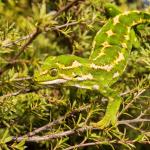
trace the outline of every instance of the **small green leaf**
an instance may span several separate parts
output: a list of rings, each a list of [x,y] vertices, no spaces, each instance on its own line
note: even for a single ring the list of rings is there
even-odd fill
[[[46,4],[45,0],[43,0],[42,3],[42,5],[40,11],[40,16],[41,18],[45,16],[46,14]]]

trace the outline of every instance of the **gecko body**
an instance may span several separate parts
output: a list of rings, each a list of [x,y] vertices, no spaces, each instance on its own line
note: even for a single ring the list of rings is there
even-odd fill
[[[71,86],[79,88],[94,90],[98,91],[109,100],[105,114],[103,118],[97,123],[93,124],[101,128],[105,128],[111,124],[114,125],[117,123],[117,113],[119,109],[122,99],[117,91],[111,88],[111,85],[117,81],[124,71],[126,67],[130,53],[133,44],[132,29],[135,26],[142,23],[150,22],[150,14],[145,12],[135,11],[130,11],[124,13],[118,14],[113,18],[109,19],[107,23],[98,31],[93,41],[93,44],[91,54],[89,58],[83,58],[76,56],[72,55],[50,56],[45,60],[40,70],[40,71],[35,72],[34,79],[39,84],[51,85],[60,84],[63,86]]]

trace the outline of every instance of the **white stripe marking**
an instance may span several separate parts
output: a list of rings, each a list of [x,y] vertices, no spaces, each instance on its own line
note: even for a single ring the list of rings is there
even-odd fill
[[[67,82],[67,80],[63,79],[58,79],[50,81],[38,82],[41,84],[48,85],[55,84],[59,84]]]
[[[104,70],[109,71],[113,68],[113,65],[110,64],[110,65],[99,66],[94,64],[93,62],[90,66],[91,68],[96,69],[100,69]]]

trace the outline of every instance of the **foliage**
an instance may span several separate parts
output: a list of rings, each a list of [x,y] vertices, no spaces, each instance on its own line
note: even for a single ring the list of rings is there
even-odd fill
[[[72,88],[52,87],[39,87],[32,79],[35,70],[39,68],[45,58],[49,55],[74,54],[83,57],[88,57],[90,54],[92,41],[94,36],[107,20],[107,15],[104,10],[104,6],[105,2],[111,2],[108,0],[79,0],[58,0],[54,1],[42,0],[24,0],[20,1],[14,0],[8,0],[6,1],[0,0],[0,16],[1,20],[0,25],[0,105],[0,149],[6,149],[21,150],[27,147],[30,149],[65,149],[67,150],[87,147],[87,149],[96,149],[100,148],[111,149],[137,149],[148,148],[150,137],[150,75],[150,37],[150,28],[148,25],[138,26],[135,30],[141,45],[140,48],[133,48],[126,71],[120,79],[114,86],[121,94],[124,100],[118,115],[118,128],[112,127],[102,130],[91,127],[89,122],[96,122],[102,117],[107,105],[107,101],[99,93],[91,91]],[[130,3],[125,0],[117,0],[113,2],[118,5],[123,10],[127,10],[143,8],[141,2],[135,3]]]

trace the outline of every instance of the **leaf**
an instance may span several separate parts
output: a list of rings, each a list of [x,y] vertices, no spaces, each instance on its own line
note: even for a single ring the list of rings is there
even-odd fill
[[[77,125],[80,124],[80,123],[82,119],[82,114],[80,113],[77,123]]]
[[[0,48],[0,54],[8,54],[14,51],[14,50],[7,48]],[[7,45],[8,42],[6,42],[2,41],[5,43],[2,43],[2,47],[4,45]]]
[[[40,18],[44,17],[46,14],[46,4],[45,0],[43,0],[42,3],[42,5],[40,11]]]
[[[0,140],[1,143],[6,143],[11,141],[12,139],[11,135],[10,137],[9,134],[9,130],[7,128],[2,136],[2,138]]]
[[[25,148],[25,143],[26,139],[24,138],[21,142],[17,143],[13,143],[13,145],[11,145],[12,148],[20,150],[24,150]]]
[[[34,17],[34,19],[38,20],[39,16],[40,16],[40,12],[39,7],[35,4],[37,3],[33,3],[32,8],[33,13]]]

